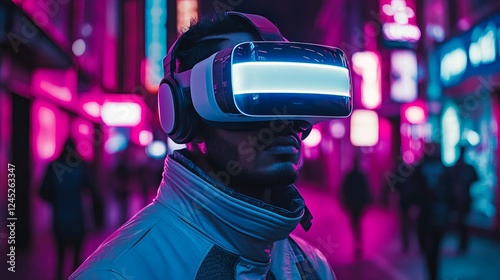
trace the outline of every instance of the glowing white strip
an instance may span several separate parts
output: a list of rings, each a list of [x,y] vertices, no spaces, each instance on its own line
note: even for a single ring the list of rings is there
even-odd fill
[[[354,110],[351,116],[351,120],[350,139],[353,146],[362,146],[367,147],[374,146],[378,143],[379,137],[379,123],[378,116],[377,112],[369,110]]]
[[[308,63],[286,62],[246,62],[233,65],[232,70],[233,95],[259,93],[302,93],[350,96],[349,85],[349,74],[347,69],[343,67],[337,66]]]
[[[105,124],[109,126],[134,126],[138,125],[141,121],[141,116],[142,112],[141,107],[139,104],[132,102],[105,102],[102,108],[102,119]]]

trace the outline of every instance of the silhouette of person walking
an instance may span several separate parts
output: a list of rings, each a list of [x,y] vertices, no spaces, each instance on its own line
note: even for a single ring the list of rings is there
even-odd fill
[[[445,232],[448,225],[452,197],[451,190],[448,180],[447,171],[441,160],[439,148],[437,143],[428,143],[426,146],[426,156],[423,157],[422,164],[415,169],[414,176],[410,177],[419,188],[418,198],[420,211],[418,219],[418,237],[421,250],[423,251],[428,271],[428,278],[434,280],[438,278],[438,273],[440,253],[442,241]]]
[[[82,201],[82,192],[85,188],[89,190],[94,198],[95,188],[90,179],[89,169],[86,164],[77,153],[75,144],[72,139],[68,139],[65,144],[61,155],[54,161],[50,163],[45,174],[39,193],[43,199],[52,204],[53,210],[53,231],[57,245],[57,279],[63,279],[64,269],[65,252],[68,248],[72,248],[74,253],[73,266],[73,270],[79,266],[80,262],[80,253],[85,232],[84,223],[84,213]]]
[[[367,181],[365,176],[362,172],[359,165],[359,159],[357,156],[354,160],[354,164],[353,168],[346,176],[343,182],[341,190],[341,198],[343,206],[347,210],[350,217],[351,226],[355,243],[355,256],[359,258],[362,254],[362,235],[360,223],[363,214],[367,206],[372,200]]]
[[[419,187],[413,179],[412,181],[411,176],[407,179],[402,180],[396,182],[394,186],[399,194],[399,209],[401,238],[402,244],[402,249],[404,253],[408,252],[410,245],[410,238],[412,231],[412,223],[415,215],[412,214],[416,211],[412,211],[418,207],[418,191]],[[405,165],[403,170],[414,170],[415,167],[410,165]]]
[[[467,251],[469,240],[469,230],[466,221],[467,215],[469,214],[471,203],[470,189],[472,184],[479,179],[477,174],[473,166],[465,162],[464,155],[466,151],[465,147],[460,147],[460,155],[456,163],[449,170],[449,177],[453,195],[453,209],[457,215],[457,223],[460,240],[459,248],[459,252],[464,253]]]

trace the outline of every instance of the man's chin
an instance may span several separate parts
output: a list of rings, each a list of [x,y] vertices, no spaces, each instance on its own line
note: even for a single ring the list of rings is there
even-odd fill
[[[294,184],[298,177],[298,173],[297,169],[294,164],[290,163],[285,164],[281,162],[280,166],[274,166],[265,170],[261,170],[256,174],[241,174],[238,179],[241,183],[246,185],[251,184],[257,187],[269,188],[270,187],[284,186]]]

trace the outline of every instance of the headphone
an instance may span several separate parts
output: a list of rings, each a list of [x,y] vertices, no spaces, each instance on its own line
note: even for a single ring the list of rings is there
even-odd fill
[[[187,143],[193,140],[199,129],[202,120],[194,108],[192,103],[190,89],[181,87],[176,77],[178,73],[177,65],[177,61],[175,53],[178,46],[179,38],[173,44],[163,61],[164,70],[165,74],[159,86],[158,95],[158,107],[160,123],[162,128],[173,141],[179,144]],[[267,41],[287,41],[281,34],[277,27],[265,17],[258,15],[241,13],[231,11],[225,13],[225,16],[242,18],[248,22],[256,29],[262,40]]]

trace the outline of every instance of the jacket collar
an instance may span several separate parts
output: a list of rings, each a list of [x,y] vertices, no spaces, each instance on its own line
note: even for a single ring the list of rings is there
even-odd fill
[[[308,216],[306,220],[310,222],[311,217],[302,198],[296,188],[292,185],[276,189],[282,201],[287,201],[279,205],[289,205],[285,207],[279,207],[244,195],[226,187],[213,180],[192,162],[180,153],[177,152],[166,158],[162,182],[155,201],[171,208],[177,215],[221,247],[231,252],[259,262],[269,262],[271,249],[274,242],[287,238],[304,216]]]

